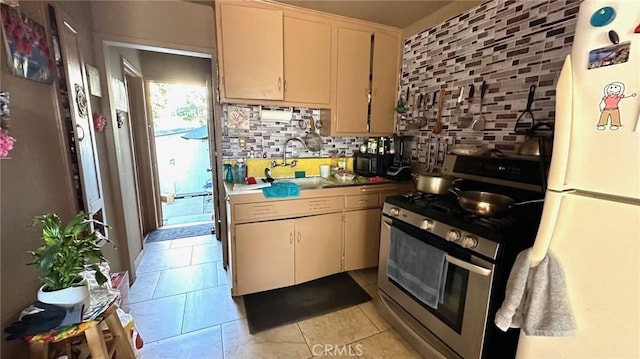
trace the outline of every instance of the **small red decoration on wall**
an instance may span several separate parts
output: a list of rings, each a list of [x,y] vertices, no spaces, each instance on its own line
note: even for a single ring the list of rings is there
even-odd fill
[[[106,127],[107,123],[106,119],[102,114],[95,112],[94,111],[93,116],[94,126],[97,132],[103,132]]]

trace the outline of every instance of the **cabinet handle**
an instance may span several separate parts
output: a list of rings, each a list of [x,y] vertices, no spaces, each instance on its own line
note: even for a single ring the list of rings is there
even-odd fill
[[[291,231],[290,233],[290,244],[293,244],[293,239],[294,235]]]
[[[278,79],[278,90],[281,91],[282,87],[282,79],[280,76]]]
[[[287,87],[289,86],[287,86],[287,82],[288,81],[284,80],[284,91],[286,92],[287,91]]]
[[[362,204],[365,204],[369,201],[365,200],[359,200],[358,202]]]
[[[302,242],[301,241],[301,232],[298,232],[298,243]]]

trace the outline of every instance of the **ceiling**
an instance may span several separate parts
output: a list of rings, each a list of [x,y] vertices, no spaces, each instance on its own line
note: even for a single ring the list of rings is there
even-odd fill
[[[415,0],[411,1],[399,0],[395,1],[381,0],[277,0],[280,2],[296,6],[320,11],[387,25],[399,28],[405,28],[410,25],[423,18],[431,15],[447,5],[454,2],[454,0]]]

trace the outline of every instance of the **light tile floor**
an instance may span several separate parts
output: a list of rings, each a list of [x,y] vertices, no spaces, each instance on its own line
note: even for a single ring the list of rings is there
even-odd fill
[[[221,244],[212,235],[145,244],[145,253],[137,272],[138,276],[130,291],[131,312],[145,344],[142,353],[142,359],[293,358],[331,357],[344,358],[416,358],[420,357],[379,315],[373,301],[369,302],[253,335],[249,334],[243,300],[231,297],[228,279],[221,263]],[[377,301],[377,273],[374,269],[351,272],[352,277]]]
[[[163,226],[169,226],[189,223],[206,222],[212,221],[213,208],[212,205],[212,196],[208,195],[202,195],[198,196],[191,196],[176,198],[173,203],[162,203]]]

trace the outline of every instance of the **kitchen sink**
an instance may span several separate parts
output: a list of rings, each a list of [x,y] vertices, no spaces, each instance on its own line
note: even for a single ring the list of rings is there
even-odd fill
[[[307,189],[320,188],[331,185],[334,183],[327,179],[320,177],[306,177],[304,178],[277,178],[275,182],[289,182],[296,183],[302,189]]]

